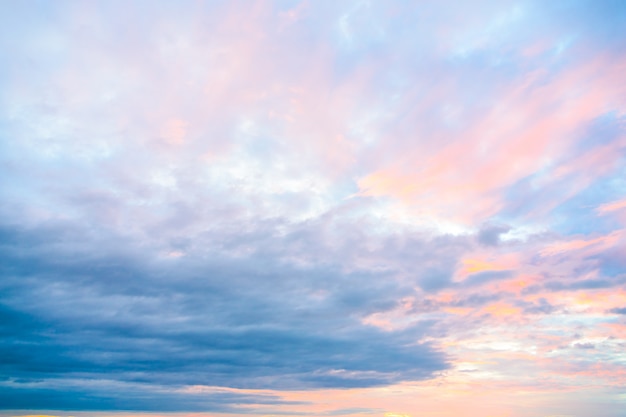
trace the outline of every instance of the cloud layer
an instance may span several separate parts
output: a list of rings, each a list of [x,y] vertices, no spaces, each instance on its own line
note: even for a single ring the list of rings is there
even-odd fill
[[[624,417],[626,373],[626,181],[626,7],[620,2],[476,1],[461,5],[457,2],[350,1],[16,2],[0,4],[0,134],[0,405],[10,416],[36,410],[52,413],[194,412],[228,414],[439,416],[505,415],[515,417],[562,415]]]

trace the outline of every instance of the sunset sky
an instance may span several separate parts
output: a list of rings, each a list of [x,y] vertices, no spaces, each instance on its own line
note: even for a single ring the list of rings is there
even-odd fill
[[[335,416],[420,417],[626,417],[626,0],[474,0],[470,1],[346,0],[205,1],[105,0],[0,0],[0,416],[151,417]]]

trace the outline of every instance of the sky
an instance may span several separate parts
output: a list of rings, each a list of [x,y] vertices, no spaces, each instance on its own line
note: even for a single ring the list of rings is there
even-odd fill
[[[0,416],[151,417],[337,416],[426,417],[626,417],[626,2],[619,0],[474,0],[470,1],[348,0],[69,1],[0,0],[0,401]]]

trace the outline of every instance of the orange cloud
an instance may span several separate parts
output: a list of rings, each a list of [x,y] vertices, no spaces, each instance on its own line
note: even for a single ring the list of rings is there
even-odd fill
[[[519,315],[521,313],[521,309],[518,308],[505,303],[495,303],[497,304],[492,304],[483,309],[485,311],[492,315],[496,317],[503,317],[515,315]]]

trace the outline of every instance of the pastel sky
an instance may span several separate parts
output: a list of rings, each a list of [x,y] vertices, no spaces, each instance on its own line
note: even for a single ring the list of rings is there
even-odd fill
[[[619,0],[474,0],[470,1],[346,0],[162,0],[0,0],[0,416],[232,417],[255,416],[504,417],[626,417],[626,2]]]

